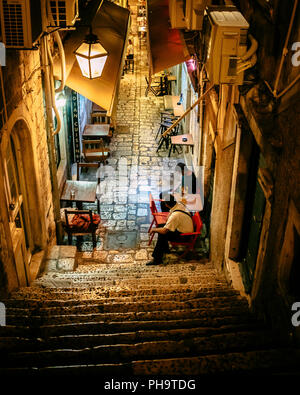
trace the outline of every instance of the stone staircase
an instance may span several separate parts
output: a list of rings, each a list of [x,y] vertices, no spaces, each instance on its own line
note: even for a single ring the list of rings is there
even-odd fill
[[[253,373],[271,373],[295,371],[299,365],[300,354],[287,339],[273,333],[250,313],[246,299],[242,297],[228,285],[224,277],[218,274],[211,263],[192,262],[176,263],[160,266],[145,266],[144,262],[113,264],[102,263],[90,264],[81,260],[75,271],[49,271],[35,281],[32,286],[15,292],[5,303],[7,310],[7,325],[0,328],[0,349],[3,356],[0,360],[0,374],[49,376],[58,375],[152,375],[199,375]]]

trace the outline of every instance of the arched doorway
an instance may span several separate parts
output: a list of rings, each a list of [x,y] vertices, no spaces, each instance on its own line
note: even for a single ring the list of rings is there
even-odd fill
[[[36,240],[36,227],[34,224],[36,221],[35,217],[38,217],[38,210],[35,174],[34,170],[32,146],[30,136],[30,132],[26,123],[22,120],[18,120],[14,125],[6,141],[3,158],[4,172],[4,184],[9,222],[10,235],[12,242],[18,282],[20,287],[29,285],[31,280],[30,275],[30,264],[32,252],[37,249]],[[33,207],[35,212],[34,217],[32,217]],[[39,227],[39,234],[41,228]]]

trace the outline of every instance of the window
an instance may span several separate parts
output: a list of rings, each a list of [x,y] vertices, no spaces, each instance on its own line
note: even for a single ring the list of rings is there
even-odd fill
[[[57,134],[54,136],[55,152],[55,156],[56,164],[57,168],[58,168],[61,161],[61,152],[60,147],[59,134]]]

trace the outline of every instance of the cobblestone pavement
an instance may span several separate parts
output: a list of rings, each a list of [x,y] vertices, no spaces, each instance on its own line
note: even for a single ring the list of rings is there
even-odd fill
[[[93,252],[91,239],[87,235],[77,246],[82,259],[98,259],[102,261],[118,263],[122,262],[127,263],[136,260],[149,260],[156,237],[154,239],[151,246],[148,245],[149,238],[148,229],[152,220],[149,208],[149,191],[157,199],[159,194],[167,174],[174,169],[179,158],[177,153],[168,158],[165,149],[156,152],[158,144],[155,138],[160,121],[160,113],[164,108],[163,97],[158,97],[150,93],[145,97],[146,83],[145,77],[148,73],[146,41],[131,35],[135,45],[134,66],[134,72],[125,73],[121,80],[117,108],[117,117],[116,128],[110,144],[111,155],[108,160],[108,164],[100,167],[100,206],[101,224],[99,228],[97,245]],[[95,181],[96,175],[90,168],[84,178]],[[96,212],[96,204],[86,204],[83,208],[89,208]],[[75,237],[72,245],[76,244]],[[178,259],[176,255],[172,258]]]

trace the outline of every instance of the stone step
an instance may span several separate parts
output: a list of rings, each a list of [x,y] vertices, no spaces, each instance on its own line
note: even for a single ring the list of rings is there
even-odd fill
[[[117,288],[140,289],[148,289],[152,283],[152,288],[164,288],[175,287],[179,288],[183,286],[189,286],[193,288],[200,288],[206,286],[210,287],[223,286],[227,285],[223,282],[212,278],[210,279],[192,279],[182,277],[174,279],[170,280],[158,279],[148,279],[150,280],[136,279],[131,281],[129,280],[118,280],[111,281],[107,280],[99,281],[97,280],[92,282],[79,281],[57,280],[53,280],[44,284],[40,285],[49,288],[56,288],[57,290],[64,289],[68,289],[68,288],[72,290],[97,288],[107,289],[113,287]]]
[[[180,284],[212,284],[219,283],[226,284],[226,280],[217,278],[215,274],[211,273],[205,274],[194,274],[189,276],[185,275],[160,276],[150,276],[148,277],[135,275],[131,277],[124,277],[120,276],[116,277],[110,276],[102,276],[101,274],[89,275],[77,274],[73,276],[67,276],[47,275],[35,281],[33,285],[39,285],[51,287],[52,286],[65,288],[70,287],[93,286],[98,287],[104,284],[108,286],[115,285],[120,285],[124,284],[135,287],[137,285],[146,285],[150,283],[154,286],[159,285],[166,285],[164,286]]]
[[[7,317],[14,316],[21,316],[21,317],[33,315],[48,316],[62,314],[60,315],[84,314],[112,312],[118,313],[123,312],[159,311],[164,310],[172,310],[199,309],[216,309],[228,307],[230,308],[240,306],[248,308],[248,304],[245,298],[231,297],[217,297],[215,298],[190,298],[184,301],[174,301],[170,300],[162,301],[149,301],[128,302],[122,301],[118,302],[114,302],[109,299],[102,303],[85,304],[81,304],[70,306],[57,306],[33,308],[31,309],[18,307],[18,308],[7,307],[6,312]]]
[[[112,292],[108,291],[101,295],[101,293],[97,299],[89,299],[85,300],[79,299],[69,299],[65,300],[57,299],[44,299],[47,295],[40,299],[9,299],[3,301],[7,309],[12,308],[25,308],[54,307],[62,306],[63,307],[81,305],[90,305],[111,302],[109,303],[148,301],[148,302],[155,301],[165,301],[169,300],[176,301],[183,301],[196,298],[210,299],[213,298],[223,298],[225,297],[229,300],[240,296],[239,292],[232,289],[223,289],[219,290],[203,292],[194,291],[196,292],[182,293],[175,294],[173,293],[148,295],[126,296],[111,296]]]
[[[7,314],[6,321],[8,325],[30,325],[34,326],[53,323],[57,324],[66,323],[100,321],[112,321],[135,320],[157,320],[164,319],[171,320],[176,319],[176,320],[192,318],[228,316],[240,315],[244,313],[248,313],[248,306],[239,304],[234,306],[219,307],[215,309],[198,308],[194,308],[171,310],[158,310],[148,311],[148,308],[143,311],[113,312],[94,313],[68,314],[63,315],[61,314],[48,316],[34,315],[15,315]]]
[[[181,318],[180,320],[163,318],[159,319],[145,320],[101,321],[78,322],[57,324],[55,323],[46,325],[45,323],[34,327],[22,324],[18,325],[7,325],[4,327],[0,327],[0,337],[26,337],[30,338],[39,337],[45,337],[71,335],[108,333],[131,332],[143,330],[165,330],[183,328],[203,327],[204,328],[218,328],[230,325],[232,326],[239,325],[258,325],[256,318],[249,313],[244,313],[239,315],[229,316],[221,316],[213,317],[209,316],[198,318]]]
[[[291,348],[275,349],[250,351],[198,356],[194,357],[174,358],[151,360],[144,360],[134,361],[131,365],[131,369],[130,373],[134,375],[179,375],[213,375],[216,373],[220,374],[225,373],[229,374],[236,373],[247,373],[254,374],[275,372],[279,373],[294,370],[299,374],[300,358],[300,351]],[[127,365],[127,372],[129,370]]]
[[[183,264],[170,264],[155,266],[147,266],[144,261],[141,263],[128,264],[124,263],[119,264],[113,263],[104,263],[106,264],[96,263],[93,259],[93,263],[77,265],[76,271],[71,272],[59,273],[61,277],[72,278],[78,275],[95,276],[93,275],[112,276],[133,277],[137,275],[142,275],[147,277],[158,276],[163,276],[165,277],[180,274],[185,275],[198,274],[212,274],[221,276],[223,278],[222,274],[217,272],[216,269],[211,266],[204,265],[199,263],[182,265]],[[45,273],[45,275],[51,276],[55,273]]]
[[[138,359],[178,357],[187,357],[238,351],[240,353],[252,350],[265,350],[274,347],[274,340],[269,333],[237,332],[233,334],[219,334],[206,337],[195,337],[190,339],[178,340],[156,340],[139,342],[139,343],[108,344],[91,347],[86,347],[83,349],[62,349],[7,353],[0,363],[1,367],[18,367],[22,366],[43,367],[48,366],[76,364],[108,363],[116,363],[134,361]]]
[[[147,281],[158,280],[156,281],[165,280],[170,282],[179,278],[189,278],[196,281],[204,279],[205,280],[215,279],[215,280],[226,283],[226,279],[210,271],[206,272],[200,273],[170,273],[165,275],[160,273],[155,274],[141,273],[136,273],[131,275],[124,273],[103,273],[101,272],[93,274],[91,273],[82,273],[72,272],[72,276],[68,275],[60,275],[58,278],[57,273],[49,273],[38,279],[34,283],[34,285],[47,284],[47,281],[56,280],[73,282],[80,281],[84,282],[105,281],[111,282],[112,281],[127,281],[129,282],[139,280]]]
[[[247,332],[251,331],[251,335],[261,336],[266,332],[263,332],[263,325],[258,325],[258,323],[249,323],[237,325],[226,325],[214,328],[198,327],[156,330],[139,330],[135,332],[108,333],[100,334],[90,334],[68,335],[32,338],[20,337],[0,337],[0,350],[4,352],[29,351],[35,351],[49,349],[59,349],[63,348],[74,349],[78,349],[103,345],[127,343],[133,343],[152,340],[173,340],[186,339],[203,336],[210,336],[218,334],[227,334],[233,336],[238,332]],[[272,338],[268,334],[268,339]]]
[[[205,377],[212,377],[216,374],[226,374],[226,377],[240,377],[245,374],[249,375],[257,374],[261,375],[272,374],[289,374],[292,372],[299,374],[300,357],[299,350],[287,348],[281,349],[256,350],[252,351],[205,355],[190,357],[181,357],[154,359],[138,360],[124,363],[80,364],[68,366],[48,366],[43,368],[35,369],[29,367],[17,368],[0,368],[0,374],[10,377],[34,377],[38,376],[45,377],[55,377],[59,376],[64,377],[99,377],[104,376],[108,377],[160,375],[171,376],[176,375],[201,376],[202,380]]]
[[[182,273],[204,273],[208,272],[217,273],[217,271],[213,265],[208,263],[202,264],[198,262],[193,263],[175,264],[170,264],[155,266],[146,266],[143,260],[142,263],[123,263],[119,264],[115,263],[99,263],[94,260],[90,260],[85,264],[79,264],[76,269],[76,273],[88,274],[95,273],[111,274],[122,275],[126,274],[130,275],[143,274],[157,275],[155,274],[164,275]],[[72,273],[68,273],[68,275],[72,275]]]
[[[12,296],[16,300],[23,300],[28,298],[40,300],[47,299],[57,299],[61,300],[72,299],[75,297],[78,299],[93,299],[107,295],[120,297],[121,295],[130,297],[135,296],[177,294],[188,294],[194,292],[214,292],[232,290],[229,286],[217,283],[213,286],[201,285],[190,286],[182,285],[163,287],[151,287],[151,284],[145,287],[138,289],[134,289],[127,287],[122,288],[117,286],[108,288],[107,287],[67,288],[44,288],[38,287],[24,288],[19,291]]]

